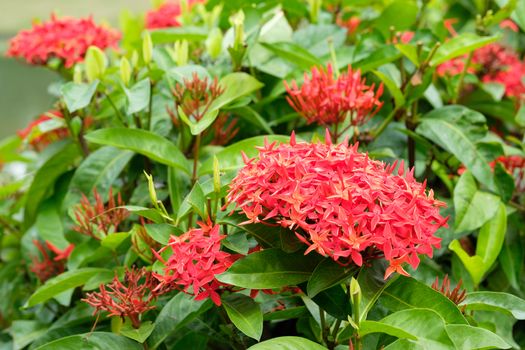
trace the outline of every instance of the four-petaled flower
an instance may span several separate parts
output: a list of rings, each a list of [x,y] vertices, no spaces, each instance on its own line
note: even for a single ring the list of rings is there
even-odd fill
[[[390,264],[386,277],[395,271],[404,274],[401,264],[409,262],[415,269],[419,263],[418,253],[432,256],[433,248],[440,246],[441,239],[434,235],[438,228],[445,225],[447,220],[440,215],[439,209],[446,204],[434,199],[432,190],[427,194],[425,183],[421,184],[414,179],[412,171],[405,173],[402,162],[396,175],[394,172],[395,165],[388,166],[381,162],[369,159],[367,155],[359,152],[356,145],[332,144],[327,133],[327,143],[296,143],[293,133],[289,144],[266,143],[259,151],[258,159],[245,160],[246,164],[230,184],[228,200],[240,207],[247,217],[247,223],[263,222],[273,224],[277,223],[294,231],[300,240],[310,246],[304,254],[314,250],[343,264],[354,263],[360,266],[367,257],[381,253]]]
[[[225,284],[218,281],[215,276],[222,273],[236,260],[237,256],[221,250],[221,240],[226,237],[220,234],[220,226],[209,223],[199,223],[200,228],[194,228],[179,236],[171,236],[166,247],[155,253],[158,260],[165,265],[163,274],[154,274],[160,283],[156,291],[167,291],[181,288],[185,292],[195,295],[195,300],[201,300],[209,298],[217,305],[222,305],[218,289]],[[166,249],[171,249],[171,254],[166,261],[161,255]]]
[[[112,47],[115,49],[120,38],[120,33],[113,29],[97,25],[91,17],[78,19],[67,17],[59,18],[52,13],[50,21],[39,23],[35,23],[30,30],[24,30],[18,33],[14,38],[10,40],[7,56],[24,58],[28,64],[43,65],[47,64],[50,59],[56,58],[61,60],[66,68],[70,68],[76,63],[83,61],[85,54],[90,46],[95,46],[101,49]]]
[[[311,77],[305,72],[303,84],[299,87],[295,80],[289,84],[284,80],[284,84],[288,94],[287,100],[297,113],[304,117],[309,124],[315,122],[321,125],[328,125],[339,124],[348,118],[351,125],[362,125],[378,112],[384,103],[379,100],[383,91],[382,83],[376,92],[374,83],[370,86],[366,84],[366,80],[362,78],[360,70],[353,71],[349,65],[347,72],[343,72],[339,76],[335,75],[332,67],[329,63],[326,69],[314,67],[311,72]]]

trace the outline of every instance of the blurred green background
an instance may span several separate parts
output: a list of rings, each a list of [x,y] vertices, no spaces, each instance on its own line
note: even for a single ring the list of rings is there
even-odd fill
[[[118,28],[118,15],[124,8],[133,12],[143,12],[150,8],[151,1],[147,0],[0,0],[0,139],[12,134],[26,125],[28,121],[50,108],[53,100],[47,89],[48,85],[58,78],[53,73],[46,69],[39,67],[33,67],[13,59],[5,57],[8,41],[12,37],[21,29],[30,28],[33,19],[47,20],[53,11],[60,15],[80,17],[92,15],[97,22],[106,21]]]

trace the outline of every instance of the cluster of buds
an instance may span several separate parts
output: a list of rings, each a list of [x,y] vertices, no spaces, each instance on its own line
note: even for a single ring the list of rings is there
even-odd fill
[[[239,127],[236,127],[237,123],[237,119],[230,119],[227,114],[220,114],[218,118],[215,121],[210,130],[213,134],[213,138],[210,144],[215,145],[226,145],[236,136],[239,131]]]
[[[462,284],[462,280],[460,280],[454,289],[450,291],[450,278],[446,274],[440,287],[439,278],[437,277],[431,287],[445,296],[455,304],[459,306],[466,298],[466,290],[461,288]],[[464,313],[466,306],[463,306],[459,309]]]
[[[314,122],[323,125],[338,125],[348,118],[351,125],[358,126],[364,124],[379,111],[383,104],[379,99],[383,91],[382,83],[376,91],[374,84],[370,86],[366,84],[366,80],[362,78],[359,70],[353,71],[349,65],[347,72],[336,75],[330,63],[326,69],[313,67],[310,77],[305,72],[303,84],[300,88],[294,80],[289,85],[285,80],[284,83],[288,94],[287,100],[294,110],[306,119],[309,124]]]
[[[156,282],[151,273],[144,268],[139,269],[133,268],[125,272],[124,282],[121,282],[116,275],[112,282],[107,285],[101,284],[99,288],[99,292],[88,293],[83,301],[95,308],[94,314],[104,311],[108,312],[110,316],[115,316],[123,318],[128,317],[132,325],[136,329],[140,328],[140,315],[156,307],[150,304],[155,300],[158,295],[153,292],[156,286]]]
[[[109,198],[107,206],[96,189],[93,192],[95,203],[91,203],[89,199],[83,194],[79,205],[76,206],[74,213],[77,223],[72,229],[78,232],[99,240],[104,236],[117,231],[119,224],[128,217],[129,213],[126,209],[120,208],[124,205],[119,192],[116,202],[111,188],[109,192]]]
[[[35,256],[32,258],[32,262],[30,269],[37,277],[42,282],[44,282],[51,278],[60,274],[65,271],[65,264],[75,245],[71,244],[62,250],[55,246],[49,242],[45,242],[46,248],[37,240],[33,240],[33,243],[40,252],[41,254],[41,258]]]
[[[180,117],[179,114],[179,108],[186,117],[193,121],[200,121],[208,111],[215,100],[224,92],[224,88],[219,85],[216,77],[210,82],[207,77],[201,79],[196,72],[194,72],[191,79],[185,79],[183,84],[177,83],[172,92],[175,102],[175,111],[167,110],[175,124],[178,125]]]

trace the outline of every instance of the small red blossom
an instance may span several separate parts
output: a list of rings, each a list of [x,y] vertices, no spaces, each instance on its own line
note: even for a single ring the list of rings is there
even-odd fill
[[[438,75],[442,77],[445,76],[453,76],[461,74],[464,71],[467,58],[468,55],[464,55],[450,60],[443,63],[438,66],[436,70]],[[476,73],[476,69],[471,65],[467,68],[467,72],[472,74]]]
[[[146,13],[146,23],[145,25],[147,29],[157,29],[162,28],[177,27],[182,26],[178,19],[181,14],[182,10],[181,5],[179,1],[173,2],[169,1],[164,3],[157,8],[151,10]],[[188,4],[190,7],[197,3],[203,3],[205,0],[189,0]]]
[[[352,16],[348,18],[344,19],[342,15],[338,15],[336,19],[336,24],[341,27],[347,29],[347,34],[348,36],[352,36],[356,34],[358,28],[361,22],[360,18],[356,16]]]
[[[361,77],[360,70],[353,71],[349,65],[347,72],[341,73],[337,78],[330,63],[326,69],[313,67],[310,78],[306,72],[301,88],[293,80],[290,85],[284,80],[284,84],[288,93],[287,100],[292,107],[298,113],[305,118],[309,124],[315,122],[321,125],[338,124],[350,117],[350,123],[357,126],[365,123],[379,111],[383,104],[379,99],[383,92],[383,84],[374,92],[375,85],[366,85],[366,80]]]
[[[220,287],[225,285],[217,280],[215,276],[224,272],[238,257],[221,250],[221,240],[226,237],[220,234],[220,226],[209,223],[199,223],[200,228],[194,228],[179,236],[171,236],[167,246],[154,254],[165,266],[163,275],[155,274],[160,283],[156,290],[168,291],[175,289],[181,289],[185,292],[195,295],[195,301],[210,298],[216,305],[221,306],[220,296],[218,292]],[[161,252],[171,248],[172,253],[166,262],[161,256]]]
[[[7,56],[14,57],[24,58],[28,64],[43,65],[47,64],[50,59],[56,58],[62,60],[66,68],[71,68],[75,63],[82,62],[89,46],[95,46],[101,49],[112,47],[115,49],[120,38],[120,33],[113,29],[97,25],[91,17],[78,19],[74,18],[66,17],[59,18],[52,13],[50,21],[42,23],[35,23],[30,30],[24,30],[18,33],[14,38],[10,40]]]
[[[33,121],[24,129],[18,131],[17,133],[20,138],[26,141],[37,150],[41,150],[51,143],[58,140],[63,139],[69,136],[69,132],[67,127],[60,127],[48,131],[40,129],[44,124],[54,119],[63,119],[63,114],[57,110],[51,110],[46,113],[41,115],[37,119]]]
[[[415,34],[414,32],[410,31],[405,31],[404,32],[400,32],[397,36],[393,38],[393,43],[396,44],[400,43],[405,44],[407,44],[414,38]]]
[[[415,269],[419,263],[418,253],[432,256],[433,248],[440,246],[441,239],[434,235],[438,228],[446,225],[447,220],[440,215],[439,209],[446,204],[434,199],[432,190],[427,194],[425,183],[418,183],[413,176],[413,171],[405,173],[401,163],[397,175],[393,173],[395,165],[389,166],[381,162],[369,159],[367,155],[359,152],[357,144],[350,147],[344,144],[335,145],[330,142],[327,134],[327,143],[297,143],[293,134],[289,144],[267,144],[260,148],[258,158],[245,160],[246,164],[231,183],[227,198],[244,212],[248,219],[246,223],[275,223],[293,230],[301,241],[309,246],[305,254],[314,250],[344,264],[352,263],[361,266],[367,255],[381,253],[390,264],[385,277],[395,271],[406,275],[400,264],[409,262]]]
[[[93,191],[95,202],[93,205],[88,198],[83,194],[79,204],[74,208],[74,213],[77,223],[72,229],[78,232],[100,240],[102,235],[106,236],[112,232],[117,232],[119,224],[128,217],[129,213],[126,209],[118,208],[124,205],[119,192],[116,202],[112,190],[109,191],[109,199],[107,205],[104,204],[104,201],[95,188]]]
[[[119,280],[118,276],[115,276],[112,283],[105,285],[101,283],[99,292],[87,293],[86,298],[81,300],[95,308],[94,314],[104,311],[108,312],[109,316],[128,317],[131,321],[133,328],[140,328],[140,315],[147,311],[155,308],[151,303],[158,296],[153,291],[156,285],[156,280],[152,277],[152,273],[143,268],[139,269],[133,268],[125,272],[124,284]]]
[[[505,19],[499,24],[500,28],[505,29],[509,29],[514,32],[519,32],[519,28],[515,22],[510,19]]]
[[[65,271],[65,264],[75,245],[71,244],[63,250],[58,248],[49,242],[45,241],[46,247],[45,247],[37,240],[33,240],[33,243],[40,252],[41,254],[41,259],[38,257],[33,257],[30,269],[37,277],[42,282],[44,282],[51,278],[60,274]]]

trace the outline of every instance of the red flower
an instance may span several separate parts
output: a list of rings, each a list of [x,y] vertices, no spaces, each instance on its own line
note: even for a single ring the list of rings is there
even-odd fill
[[[284,82],[288,95],[287,99],[290,105],[301,115],[306,118],[309,124],[315,122],[324,125],[337,124],[349,117],[352,125],[361,125],[365,123],[380,110],[383,104],[379,99],[383,91],[383,84],[374,92],[374,83],[370,86],[366,85],[366,80],[361,78],[360,70],[354,71],[348,66],[348,71],[336,77],[330,64],[325,69],[312,68],[311,78],[305,72],[303,84],[300,88],[294,80],[290,86],[285,80]]]
[[[42,149],[51,143],[58,140],[63,139],[69,136],[69,132],[66,126],[53,129],[49,131],[43,130],[41,128],[45,123],[54,119],[63,119],[63,114],[57,110],[51,110],[46,113],[41,115],[37,119],[33,121],[24,129],[17,132],[18,136],[22,139],[28,141],[35,149],[40,150]]]
[[[515,183],[515,187],[516,191],[521,193],[525,191],[525,157],[517,155],[513,155],[509,156],[500,156],[494,161],[489,164],[493,168],[495,167],[496,163],[500,163],[506,171],[514,177]]]
[[[180,236],[171,236],[167,246],[155,253],[157,257],[165,266],[164,275],[156,274],[155,277],[161,282],[156,290],[168,291],[175,289],[181,289],[194,295],[196,300],[211,299],[216,305],[221,306],[221,301],[217,290],[225,284],[218,281],[214,276],[224,272],[236,260],[235,256],[221,250],[221,240],[226,237],[220,234],[220,226],[216,225],[212,227],[210,222],[207,224],[199,222],[200,228],[190,230]],[[171,247],[172,254],[166,261],[161,257],[161,253]]]
[[[505,29],[509,29],[515,32],[519,32],[519,28],[515,22],[510,19],[505,19],[507,20],[504,20],[499,24],[500,28]]]
[[[42,23],[37,23],[29,30],[24,30],[18,33],[14,38],[10,40],[7,56],[24,58],[28,64],[45,65],[51,58],[57,58],[62,60],[66,68],[70,68],[76,63],[83,61],[85,53],[90,46],[96,46],[101,49],[112,47],[116,47],[120,37],[120,33],[112,29],[96,25],[91,17],[78,19],[66,17],[59,18],[52,14],[50,21]]]
[[[462,55],[464,56],[457,57],[441,64],[437,68],[437,74],[440,76],[453,76],[458,75],[462,73],[465,67],[466,61],[468,55]],[[472,74],[476,73],[476,69],[471,65],[467,68],[467,72]]]
[[[96,239],[101,239],[101,235],[106,236],[112,232],[116,232],[121,222],[126,219],[129,213],[126,209],[118,208],[124,205],[119,192],[116,202],[112,190],[109,191],[109,199],[106,206],[104,202],[96,189],[93,192],[95,200],[93,205],[87,197],[83,194],[79,205],[75,206],[74,213],[77,223],[72,229],[80,233],[87,235]]]
[[[387,166],[381,162],[369,159],[367,155],[357,151],[357,145],[349,147],[344,144],[332,145],[327,134],[327,143],[296,143],[293,133],[289,144],[267,144],[261,148],[257,159],[246,160],[246,165],[231,183],[227,199],[241,208],[248,218],[248,223],[265,222],[279,224],[295,231],[299,239],[309,246],[306,253],[314,250],[344,264],[351,263],[363,265],[363,256],[382,254],[391,265],[385,277],[394,271],[405,273],[400,264],[408,262],[415,268],[419,265],[418,254],[432,255],[433,247],[439,247],[441,239],[434,236],[437,229],[446,224],[446,219],[440,215],[439,208],[446,205],[434,199],[432,190],[427,194],[425,186],[414,179],[412,171],[404,174],[402,163],[396,176],[393,172],[395,165]]]
[[[407,44],[414,38],[415,34],[414,32],[410,31],[406,31],[399,33],[398,36],[397,36],[393,38],[393,42],[394,44],[398,44],[399,42],[403,44]]]
[[[167,28],[172,27],[178,27],[182,25],[178,20],[178,18],[181,14],[181,7],[180,2],[168,2],[164,3],[156,9],[151,10],[146,13],[146,28],[149,29]],[[195,4],[204,2],[204,0],[189,0],[188,4],[190,7]]]
[[[140,323],[139,316],[143,313],[156,307],[149,304],[158,296],[151,291],[155,288],[155,279],[152,278],[152,273],[144,269],[134,269],[126,270],[124,283],[120,282],[117,275],[114,277],[113,282],[107,285],[101,284],[99,288],[100,292],[87,293],[86,298],[81,300],[95,308],[94,315],[98,312],[105,311],[109,312],[109,316],[128,317],[131,321],[134,328],[140,328]],[[143,282],[139,284],[142,278]]]
[[[32,258],[32,262],[30,269],[37,277],[41,282],[45,282],[47,280],[64,272],[65,268],[65,264],[75,245],[71,244],[63,250],[61,250],[49,242],[45,242],[47,249],[37,240],[33,240],[34,244],[41,253],[41,259],[36,256]],[[54,257],[52,257],[50,253],[53,253]]]
[[[336,19],[336,24],[341,27],[347,29],[347,35],[350,36],[356,34],[358,28],[361,22],[360,18],[356,16],[352,16],[344,20],[342,15],[338,15]]]

